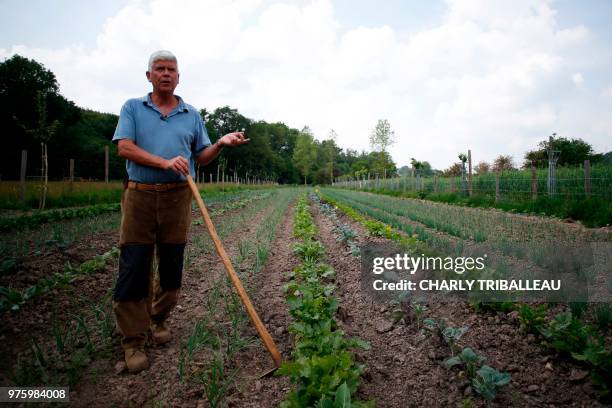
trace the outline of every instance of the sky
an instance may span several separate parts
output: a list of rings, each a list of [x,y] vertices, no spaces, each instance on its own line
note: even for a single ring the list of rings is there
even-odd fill
[[[470,149],[474,163],[493,160],[499,154],[510,154],[519,166],[525,153],[553,133],[568,138],[580,138],[592,144],[597,152],[612,151],[612,2],[605,0],[433,0],[429,1],[399,0],[374,1],[360,0],[182,0],[117,0],[95,1],[63,0],[0,0],[0,62],[16,53],[37,60],[57,75],[61,93],[81,107],[118,114],[123,102],[151,91],[145,76],[149,54],[158,49],[170,49],[179,59],[180,83],[175,92],[196,107],[210,110],[227,104],[251,119],[283,123],[298,129],[309,126],[318,140],[327,139],[332,128],[337,134],[337,143],[344,148],[369,151],[369,135],[379,119],[388,119],[396,137],[389,151],[398,166],[409,164],[411,158],[429,161],[434,168],[445,169],[457,160],[457,155]]]

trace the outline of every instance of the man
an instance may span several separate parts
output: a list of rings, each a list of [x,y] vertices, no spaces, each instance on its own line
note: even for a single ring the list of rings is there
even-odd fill
[[[180,80],[176,57],[168,51],[158,51],[151,55],[146,76],[153,89],[146,97],[128,100],[122,108],[113,141],[118,144],[118,155],[127,160],[126,165],[129,180],[122,198],[122,215],[120,235],[121,252],[113,305],[118,329],[121,333],[126,365],[131,373],[148,368],[149,363],[144,348],[148,331],[155,344],[164,344],[172,339],[165,322],[169,314],[176,304],[181,286],[184,250],[191,221],[191,192],[184,176],[194,172],[194,160],[203,166],[215,159],[224,146],[237,146],[249,142],[242,132],[228,133],[212,145],[199,112],[173,93]],[[158,261],[158,278],[151,283],[151,267],[155,248]]]

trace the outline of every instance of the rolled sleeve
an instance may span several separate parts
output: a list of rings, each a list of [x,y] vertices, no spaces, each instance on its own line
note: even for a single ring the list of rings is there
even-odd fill
[[[196,118],[196,128],[194,141],[192,150],[195,157],[198,157],[201,152],[207,147],[211,145],[211,141],[210,140],[205,126],[203,120],[199,114],[198,114]]]
[[[125,139],[129,139],[135,141],[136,137],[136,128],[133,108],[131,105],[130,101],[128,101],[122,107],[117,125],[112,141],[113,143],[117,144],[119,140]]]

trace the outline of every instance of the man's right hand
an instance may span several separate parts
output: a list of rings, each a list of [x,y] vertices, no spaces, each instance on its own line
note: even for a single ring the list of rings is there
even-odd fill
[[[189,175],[189,163],[183,156],[177,156],[167,161],[166,159],[164,169],[169,170],[173,170],[178,174]]]

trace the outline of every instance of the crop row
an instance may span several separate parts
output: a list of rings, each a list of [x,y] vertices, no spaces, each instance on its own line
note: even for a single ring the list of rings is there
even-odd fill
[[[350,226],[340,221],[333,206],[327,203],[321,201],[318,195],[311,193],[309,197],[318,207],[321,212],[331,221],[334,227],[334,230],[338,235],[337,241],[343,242],[349,249],[352,256],[358,257],[360,254],[360,249],[356,242],[357,232],[353,230]]]
[[[14,385],[21,386],[39,386],[43,384],[49,386],[75,386],[93,359],[103,356],[110,357],[112,353],[113,336],[115,325],[112,310],[112,292],[110,289],[97,303],[91,299],[77,297],[76,301],[84,305],[82,311],[77,314],[58,312],[56,304],[49,323],[51,330],[51,339],[35,339],[33,334],[24,345],[26,348],[18,353],[16,364],[12,367],[4,367],[3,370]]]
[[[581,314],[576,310],[563,312],[556,315],[551,319],[546,319],[546,304],[542,304],[536,307],[525,305],[520,306],[518,316],[522,329],[539,337],[543,346],[547,349],[557,353],[563,357],[569,357],[576,363],[589,369],[591,378],[602,398],[610,397],[612,389],[609,382],[612,377],[612,349],[606,347],[605,337],[602,332],[606,332],[611,321],[609,305],[605,304],[598,305],[596,309],[596,319],[597,327],[583,322],[577,315]]]
[[[31,340],[19,354],[17,362],[7,374],[14,385],[31,386],[43,384],[75,386],[93,359],[100,357],[110,357],[113,345],[112,335],[114,330],[114,321],[112,313],[112,289],[99,302],[83,299],[86,306],[81,314],[69,315],[67,320],[54,313],[48,323],[51,328],[51,338]],[[211,338],[203,322],[197,322],[194,332],[181,347],[181,362],[178,373],[185,373],[189,360],[189,355],[183,354],[205,340],[211,344],[217,344],[211,360],[207,364],[204,371],[189,370],[204,386],[205,395],[213,402],[230,383],[230,372],[225,369],[223,365],[219,365],[222,351],[243,349],[251,344],[254,339],[242,336],[245,316],[238,299],[227,285],[228,294],[222,299],[224,313],[230,320],[230,326],[220,321],[216,331]],[[67,285],[77,277],[103,266],[102,263],[116,258],[118,251],[114,249],[103,255],[96,257],[76,267],[66,266],[66,271],[37,282],[37,286],[58,288]],[[242,226],[258,212],[264,208],[273,197],[278,197],[275,191],[268,196],[235,216],[236,222],[223,223],[218,230],[221,237],[228,236],[237,226]],[[226,278],[222,274],[217,286],[213,285],[211,292],[211,301],[206,303],[210,308],[210,317],[218,310],[217,301]],[[189,245],[199,246],[199,251],[209,251],[213,245],[203,245],[206,241],[198,240]],[[286,209],[288,199],[284,196],[274,203]],[[278,218],[278,209],[270,214],[272,218]],[[262,253],[261,249],[253,253],[253,257]],[[270,236],[262,232],[261,237]],[[270,227],[270,223],[266,222],[266,227]],[[172,376],[175,372],[168,371]]]
[[[485,363],[486,358],[475,353],[471,347],[458,348],[458,340],[468,331],[468,327],[452,327],[447,325],[445,319],[437,319],[430,317],[424,318],[427,308],[424,304],[417,302],[411,302],[405,294],[401,294],[391,302],[394,307],[392,315],[395,322],[408,321],[408,315],[413,315],[417,325],[417,330],[421,330],[426,335],[435,336],[442,342],[448,345],[451,355],[441,364],[448,369],[458,366],[463,368],[474,390],[488,400],[493,400],[499,388],[509,383],[511,378],[510,374],[498,371]],[[401,245],[408,250],[428,251],[422,242],[417,242],[412,238],[408,238],[396,231],[392,227],[377,220],[373,220],[359,213],[349,206],[323,195],[324,199],[356,221],[364,225],[370,234],[385,237]]]
[[[316,406],[321,407],[357,407],[372,406],[373,402],[364,402],[352,399],[358,385],[365,366],[356,363],[351,348],[369,348],[368,344],[362,340],[345,338],[342,330],[338,329],[334,316],[339,306],[338,300],[332,294],[335,287],[331,283],[334,277],[334,271],[331,266],[323,262],[324,254],[324,246],[316,239],[317,229],[310,214],[307,198],[302,196],[297,205],[294,220],[294,236],[302,241],[294,245],[294,251],[303,262],[291,273],[292,281],[286,286],[286,298],[293,321],[288,330],[295,335],[295,345],[291,360],[284,362],[277,374],[288,376],[298,387],[288,395],[281,406],[288,407]]]
[[[50,222],[80,218],[90,217],[104,213],[120,211],[120,203],[111,203],[109,204],[98,204],[85,207],[67,208],[36,212],[32,214],[13,217],[8,217],[0,218],[0,232],[17,231],[29,230],[42,224]],[[239,208],[243,201],[262,198],[270,194],[269,192],[261,193],[254,190],[246,190],[248,191],[235,193],[217,194],[207,197],[207,204],[215,206],[223,204],[221,213],[235,208]]]
[[[452,207],[413,200],[400,200],[388,197],[378,197],[372,194],[345,195],[343,191],[333,190],[325,190],[325,194],[341,201],[368,215],[386,223],[426,244],[426,249],[449,255],[464,256],[468,253],[490,254],[486,273],[490,276],[524,278],[540,278],[546,273],[569,273],[578,284],[595,284],[602,269],[593,258],[585,255],[591,253],[595,254],[606,244],[600,244],[593,246],[583,239],[596,236],[558,224],[553,227],[558,230],[565,229],[565,240],[561,235],[553,236],[551,231],[538,230],[537,221],[546,224],[554,224],[543,220],[536,221],[532,227],[533,231],[527,231],[528,227],[524,220],[516,216],[506,215],[508,224],[495,226],[495,219],[491,219],[491,235],[486,235],[479,230],[459,230],[445,220],[450,219],[457,225],[460,214],[444,213]],[[432,204],[431,216],[425,219],[414,215],[413,204],[418,206]],[[574,301],[582,300],[580,292],[558,296]],[[491,211],[476,210],[485,221]],[[466,210],[470,217],[475,216],[471,211]],[[529,238],[521,239],[528,233],[532,234]],[[518,219],[517,224],[512,223],[511,219]],[[583,272],[593,270],[594,274]],[[599,234],[599,238],[604,238],[604,234]]]
[[[15,231],[21,231],[34,228],[44,223],[93,216],[108,212],[120,211],[120,203],[114,203],[112,204],[99,204],[86,207],[51,210],[42,212],[35,213],[31,215],[24,215],[16,217],[4,218],[0,219],[0,232]]]
[[[512,302],[470,303],[477,310],[485,311],[489,309],[506,312],[518,309],[518,317],[522,330],[537,335],[546,349],[557,353],[561,358],[569,357],[577,364],[589,369],[591,379],[597,388],[601,397],[606,398],[610,396],[610,388],[607,380],[612,377],[612,351],[606,347],[605,336],[612,319],[610,306],[606,304],[596,305],[593,313],[596,326],[584,322],[579,318],[589,307],[584,303],[570,303],[570,311],[560,313],[549,319],[546,315],[546,303],[534,308],[526,303],[522,305]],[[471,365],[484,361],[469,348],[464,349],[461,353],[454,355],[453,344],[462,334],[464,328],[454,329],[445,328],[444,320],[425,319],[420,318],[425,328],[432,332],[436,331],[450,345],[453,356],[445,361],[444,365],[449,368],[461,364],[465,365],[468,373],[475,374],[472,383],[475,390],[487,398],[495,395],[495,388],[507,382],[503,373],[497,373],[487,368],[482,372],[475,371]],[[368,219],[348,205],[324,195],[325,199],[339,208],[353,219],[366,225]],[[413,314],[418,317],[424,313],[423,305],[411,304]],[[398,307],[394,312],[400,319],[405,312],[406,307]],[[392,234],[387,234],[389,238],[397,240]],[[482,382],[485,377],[489,379],[487,387],[487,381]],[[359,207],[365,206],[360,203],[355,203]],[[395,302],[399,305],[406,300]]]
[[[16,290],[10,287],[0,286],[0,313],[8,310],[17,311],[27,302],[57,287],[62,287],[70,284],[76,279],[84,275],[92,274],[103,269],[108,262],[118,258],[119,251],[116,247],[101,255],[98,255],[74,268],[70,263],[66,264],[63,272],[56,273],[40,280],[35,284],[22,291]]]
[[[422,200],[398,198],[375,194],[335,189],[324,189],[324,194],[340,199],[375,207],[395,215],[405,217],[429,227],[463,239],[470,239],[477,242],[492,241],[503,241],[507,240],[521,242],[545,239],[568,242],[572,242],[579,238],[606,239],[609,235],[593,232],[587,233],[552,220],[544,218],[526,218],[498,211],[462,207]]]
[[[181,382],[185,382],[195,384],[203,389],[203,394],[211,407],[223,406],[226,398],[236,380],[238,372],[233,366],[233,360],[237,353],[252,345],[257,339],[244,335],[247,318],[239,299],[225,275],[221,274],[211,286],[211,290],[206,293],[203,300],[206,313],[195,322],[188,338],[181,343],[177,370]],[[285,190],[271,193],[275,200],[271,203],[271,210],[257,227],[254,236],[242,236],[238,244],[238,252],[233,258],[232,262],[239,274],[251,273],[256,274],[260,271],[268,256],[270,247],[275,237],[278,225],[295,195],[296,190]],[[237,217],[238,222],[232,224],[230,228],[219,228],[221,237],[227,236],[236,228],[253,219],[254,215],[265,207],[265,201],[256,204],[262,208],[251,207],[244,213]],[[193,241],[200,256],[212,250],[212,245],[203,245],[203,241]],[[248,292],[248,279],[241,275],[241,280]],[[223,315],[217,318],[221,310]]]
[[[114,211],[96,215],[78,218],[74,218],[69,222],[60,222],[43,224],[34,230],[19,230],[12,233],[4,233],[0,240],[0,275],[10,275],[16,271],[19,263],[17,258],[31,254],[34,250],[34,255],[38,255],[48,249],[58,248],[63,249],[69,247],[73,242],[88,236],[92,236],[111,231],[117,231],[119,227],[120,214]],[[224,197],[219,193],[216,200],[207,200],[207,204],[213,201],[214,205],[210,212],[212,218],[228,211],[242,208],[258,200],[262,200],[275,193],[269,191],[263,192],[255,190],[237,194],[229,194],[222,200],[217,198]],[[192,224],[196,225],[201,224],[201,218],[196,218]]]

